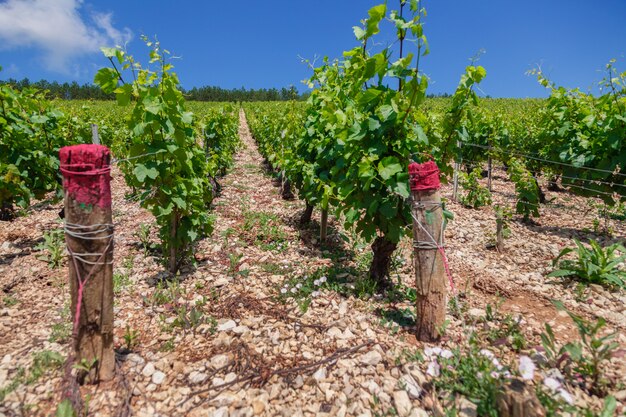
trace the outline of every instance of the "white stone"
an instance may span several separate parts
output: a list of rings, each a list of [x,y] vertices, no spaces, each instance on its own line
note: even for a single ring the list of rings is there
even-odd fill
[[[339,328],[335,327],[331,327],[331,328],[327,330],[327,335],[333,338],[338,339],[343,338],[343,333]]]
[[[350,339],[354,337],[354,334],[349,330],[351,329],[347,329],[343,332],[342,339],[346,340]]]
[[[339,305],[339,314],[340,316],[344,316],[347,312],[347,303],[348,302],[344,301]]]
[[[264,412],[268,405],[267,402],[267,394],[258,397],[252,402],[252,406],[254,414],[255,415],[260,415]]]
[[[145,361],[142,357],[135,353],[131,353],[127,355],[126,360],[126,361],[131,363],[136,366],[144,365]]]
[[[370,379],[364,384],[363,383],[363,387],[367,389],[369,393],[373,395],[377,395],[380,394],[381,388],[374,380]]]
[[[422,390],[420,386],[410,374],[405,374],[401,376],[400,381],[401,386],[408,392],[409,396],[413,399],[417,399],[421,396]]]
[[[157,371],[152,374],[152,378],[151,379],[153,384],[159,385],[164,381],[166,376],[163,372],[159,371]]]
[[[393,394],[393,398],[395,406],[397,412],[400,417],[405,417],[409,416],[412,408],[412,404],[410,400],[406,391],[395,391]]]
[[[239,400],[238,396],[230,392],[226,391],[221,393],[212,401],[217,407],[220,407],[227,406]]]
[[[248,406],[246,407],[240,408],[235,410],[230,413],[231,417],[252,417],[253,415],[253,411],[252,407]]]
[[[427,411],[423,409],[418,407],[419,408],[414,408],[411,410],[410,417],[429,417],[429,415]]]
[[[231,280],[225,277],[220,277],[214,281],[214,286],[216,287],[220,287],[225,286],[229,284]]]
[[[321,367],[313,374],[313,378],[317,381],[319,382],[320,381],[326,379],[326,369],[325,367]]]
[[[228,320],[220,324],[218,324],[217,329],[219,331],[228,331],[233,329],[237,327],[237,325],[235,321],[231,320]]]
[[[190,373],[189,378],[189,382],[192,384],[199,384],[204,382],[208,379],[208,375],[204,373],[195,371],[194,371]]]
[[[230,359],[228,355],[223,354],[219,354],[214,356],[210,359],[210,364],[213,369],[218,369],[222,368],[226,366],[230,363]]]
[[[461,397],[459,401],[459,416],[468,417],[477,417],[477,405],[473,403],[464,397]]]
[[[241,335],[247,333],[249,330],[250,329],[246,326],[238,326],[232,329],[232,331],[233,333]]]
[[[142,371],[142,375],[146,377],[150,377],[155,373],[156,369],[154,363],[150,362],[148,362],[144,367]]]
[[[371,351],[366,353],[360,356],[359,359],[360,362],[367,365],[371,365],[375,366],[376,365],[382,360],[382,355],[377,351],[373,350]]]
[[[228,407],[224,406],[225,407],[221,407],[214,411],[212,414],[213,417],[229,417],[229,411]]]

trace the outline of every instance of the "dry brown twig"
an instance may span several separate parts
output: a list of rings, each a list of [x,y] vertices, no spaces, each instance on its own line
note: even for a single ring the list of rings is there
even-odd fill
[[[351,348],[339,349],[329,356],[323,359],[303,365],[280,369],[276,369],[272,371],[268,369],[257,369],[255,373],[215,386],[199,390],[191,393],[188,398],[179,403],[178,407],[182,406],[187,402],[196,396],[216,390],[216,393],[205,398],[192,408],[197,408],[205,402],[216,397],[228,387],[241,383],[257,383],[261,385],[265,383],[274,376],[287,377],[290,375],[301,373],[310,373],[325,364],[334,364],[340,359],[356,352],[365,347],[368,347],[374,344],[373,339]],[[220,370],[216,370],[212,375],[214,375]]]

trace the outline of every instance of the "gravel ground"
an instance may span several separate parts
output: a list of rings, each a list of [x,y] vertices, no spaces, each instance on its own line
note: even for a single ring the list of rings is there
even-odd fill
[[[153,225],[152,215],[124,197],[128,190],[119,171],[114,169],[115,272],[118,283],[115,304],[115,333],[119,364],[115,381],[81,387],[81,395],[89,400],[89,415],[188,416],[242,416],[265,415],[302,416],[440,415],[444,407],[433,392],[427,363],[410,359],[427,346],[415,340],[410,327],[409,300],[385,296],[359,297],[352,282],[363,266],[367,251],[355,244],[348,244],[340,237],[348,235],[331,215],[329,243],[321,249],[317,242],[319,212],[309,227],[298,228],[298,218],[304,207],[301,201],[283,201],[271,176],[266,173],[242,112],[240,134],[246,147],[236,156],[235,167],[220,182],[224,189],[214,203],[215,231],[198,244],[195,267],[182,270],[178,285],[165,286],[159,259],[141,247],[138,224]],[[576,334],[574,323],[551,304],[550,299],[560,299],[567,308],[587,318],[605,317],[610,330],[615,331],[622,355],[616,355],[606,367],[623,413],[625,401],[626,294],[593,285],[577,292],[575,283],[546,280],[554,256],[575,237],[608,239],[590,233],[594,216],[583,198],[548,191],[551,206],[541,209],[542,215],[533,226],[512,220],[511,235],[502,254],[487,246],[496,227],[492,208],[473,210],[452,202],[446,205],[456,216],[446,230],[446,248],[457,291],[451,295],[464,310],[448,316],[447,332],[437,347],[451,349],[462,344],[484,315],[487,304],[499,305],[499,312],[523,319],[521,329],[529,355],[535,354],[545,322],[552,325],[560,341],[572,340]],[[58,365],[45,366],[40,375],[6,390],[23,369],[28,377],[41,363],[41,352],[58,352],[64,357],[68,354],[69,293],[66,264],[51,270],[35,248],[44,231],[59,227],[59,204],[40,203],[12,222],[0,222],[0,285],[3,289],[0,311],[0,388],[9,392],[0,404],[0,416],[27,415],[52,416],[60,399],[63,372]],[[403,241],[394,267],[394,278],[409,286],[413,280],[410,241]],[[494,201],[510,203],[514,188],[495,172]],[[344,291],[319,282],[324,271],[340,268],[335,278],[343,281]],[[485,345],[513,364],[518,354],[509,348]],[[296,282],[310,283],[315,275],[314,296],[303,298]],[[600,401],[574,390],[575,401],[595,405]],[[617,224],[613,240],[625,239],[624,223]],[[124,336],[135,332],[129,351]],[[445,185],[441,194],[450,197],[450,187]],[[153,226],[151,240],[157,242]]]

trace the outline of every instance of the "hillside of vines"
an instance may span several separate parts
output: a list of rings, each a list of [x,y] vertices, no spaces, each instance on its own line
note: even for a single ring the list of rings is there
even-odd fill
[[[430,81],[420,66],[430,53],[421,1],[400,1],[397,11],[386,3],[373,7],[354,29],[355,42],[340,57],[312,64],[307,100],[224,103],[193,102],[181,87],[170,53],[158,41],[142,37],[149,58],[134,57],[123,47],[101,48],[108,65],[98,69],[93,82],[111,101],[59,101],[40,89],[0,86],[0,417],[17,416],[363,416],[440,417],[553,416],[608,417],[626,414],[626,76],[612,60],[606,65],[599,95],[562,87],[538,70],[531,73],[549,94],[547,99],[490,99],[477,94],[490,71],[474,62],[458,75],[458,86],[449,98],[428,98]],[[59,153],[66,146],[98,143],[110,150],[110,167],[96,172],[111,188],[110,223],[77,225],[67,218],[71,211],[97,212],[96,205],[72,202]],[[99,333],[112,339],[113,379],[92,381],[104,360],[96,354],[82,356],[79,338],[96,334],[108,301],[114,324]],[[81,321],[83,291],[92,291],[92,271],[106,282],[92,322]],[[111,230],[104,253],[93,253],[94,226]],[[378,41],[383,26],[396,34],[392,45]],[[90,267],[87,279],[74,281],[79,262]],[[68,242],[82,240],[86,253],[73,251]],[[284,90],[285,98],[295,98],[295,90]],[[423,331],[424,316],[433,320]]]

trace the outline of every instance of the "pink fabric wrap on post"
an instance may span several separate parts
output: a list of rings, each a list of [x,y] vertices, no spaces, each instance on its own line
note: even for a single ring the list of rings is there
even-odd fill
[[[110,162],[111,156],[110,151],[106,146],[93,144],[82,144],[60,148],[59,152],[60,160],[60,170],[63,175],[63,186],[65,191],[78,203],[97,206],[101,208],[111,208],[110,173]]]
[[[440,188],[439,170],[437,164],[433,161],[428,161],[421,164],[412,161],[409,165],[410,189],[413,191],[423,191],[436,190]]]

